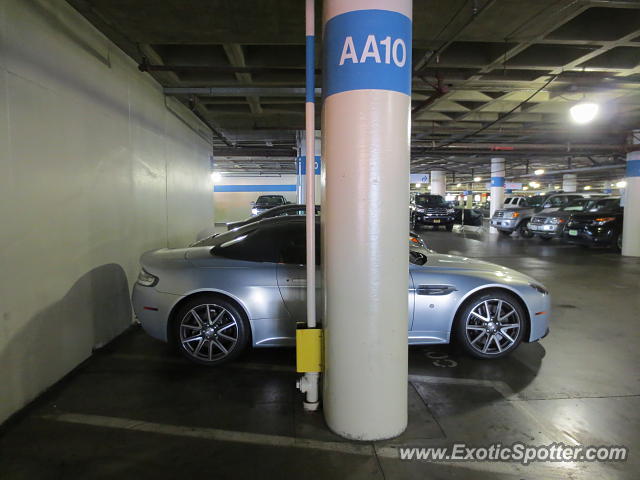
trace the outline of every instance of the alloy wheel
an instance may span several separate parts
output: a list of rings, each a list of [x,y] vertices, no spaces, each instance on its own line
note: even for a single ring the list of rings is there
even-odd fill
[[[206,362],[218,361],[229,355],[233,350],[238,342],[239,336],[239,320],[228,310],[218,304],[203,304],[191,308],[181,320],[179,326],[179,340],[184,351],[196,359]]]
[[[482,355],[500,355],[514,347],[517,341],[522,324],[521,318],[516,308],[504,299],[494,298],[481,301],[471,309],[465,322],[465,333],[470,347]]]

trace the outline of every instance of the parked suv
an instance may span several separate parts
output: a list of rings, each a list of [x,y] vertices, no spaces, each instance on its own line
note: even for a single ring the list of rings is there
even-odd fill
[[[527,198],[520,196],[509,196],[511,197],[506,197],[502,207],[505,209],[509,209],[523,207],[527,207],[528,205]]]
[[[255,202],[251,202],[251,215],[254,216],[258,215],[270,209],[278,206],[285,205],[289,203],[283,195],[260,195]]]
[[[593,207],[584,212],[573,215],[563,231],[563,240],[570,243],[575,243],[587,246],[610,246],[621,252],[622,247],[623,209],[620,202],[620,197],[610,197],[597,200]]]
[[[597,196],[605,196],[600,194],[556,193],[551,194],[527,197],[527,207],[520,207],[508,209],[502,209],[496,210],[490,222],[491,226],[497,229],[501,234],[510,235],[516,230],[522,237],[529,238],[534,235],[528,227],[529,222],[532,216],[536,214],[556,211],[578,199]]]
[[[433,226],[435,228],[443,225],[448,231],[452,230],[455,218],[455,210],[449,205],[445,201],[443,197],[439,195],[423,194],[417,194],[410,206],[410,218],[412,228],[423,225]]]
[[[580,198],[565,206],[556,211],[534,214],[528,224],[528,229],[534,235],[543,240],[549,240],[555,237],[561,237],[565,226],[573,214],[580,212],[587,211],[590,204],[592,205],[596,200],[585,198]]]

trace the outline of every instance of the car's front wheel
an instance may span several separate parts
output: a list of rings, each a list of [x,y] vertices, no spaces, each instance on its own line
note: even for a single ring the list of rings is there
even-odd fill
[[[458,341],[465,351],[476,358],[487,359],[501,358],[515,349],[521,342],[524,334],[526,317],[524,312],[518,301],[513,295],[506,292],[495,291],[473,297],[461,308],[456,317],[456,334]]]
[[[521,222],[521,223],[518,228],[518,234],[523,238],[529,238],[533,237],[533,231],[529,230],[525,222]]]
[[[222,364],[237,358],[246,347],[250,336],[248,322],[235,305],[221,297],[214,295],[204,295],[196,297],[182,305],[176,313],[173,328],[175,341],[180,351],[185,357],[194,362],[210,366]]]

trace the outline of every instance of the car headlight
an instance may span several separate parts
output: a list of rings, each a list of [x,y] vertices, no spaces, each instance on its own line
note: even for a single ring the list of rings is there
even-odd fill
[[[528,284],[537,291],[543,295],[547,295],[550,293],[549,292],[546,288],[539,284],[533,283]]]
[[[257,215],[258,214],[258,210],[257,208],[253,208],[252,207],[251,212],[253,215]]]
[[[565,220],[561,218],[557,217],[552,217],[548,219],[548,223],[556,225],[556,224],[560,224],[565,222]]]
[[[149,273],[142,269],[140,272],[136,281],[136,283],[142,286],[149,287],[155,286],[158,282],[159,278]]]
[[[614,217],[600,217],[602,218],[598,218],[594,219],[593,224],[596,225],[603,225],[609,222],[615,221],[616,218]]]
[[[455,213],[455,209],[451,208],[449,208],[448,210],[447,208],[447,213],[449,214],[453,214]]]
[[[416,210],[419,213],[424,213],[425,211],[425,209],[421,207],[417,207]]]

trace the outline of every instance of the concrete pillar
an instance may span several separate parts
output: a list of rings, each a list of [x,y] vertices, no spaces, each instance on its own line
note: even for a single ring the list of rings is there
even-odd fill
[[[563,177],[562,190],[565,192],[576,192],[577,190],[577,175],[575,174],[564,174]]]
[[[430,193],[434,195],[440,195],[444,198],[446,191],[446,172],[439,170],[432,170],[431,173],[431,188]]]
[[[375,440],[394,437],[402,433],[407,423],[408,346],[407,337],[408,242],[407,201],[409,197],[409,133],[410,125],[412,0],[324,0],[324,78],[323,135],[324,191],[322,217],[322,235],[325,306],[324,323],[325,357],[323,408],[327,424],[337,435],[356,440]]]
[[[471,209],[473,206],[473,191],[469,190],[470,193],[467,195],[466,206],[467,209]]]
[[[626,256],[640,257],[640,150],[632,151],[627,154],[626,183],[624,202],[624,214],[622,254]],[[633,130],[631,138],[631,146],[635,148],[640,148],[640,130]]]
[[[503,207],[505,194],[504,188],[505,182],[505,158],[491,158],[491,164],[490,211],[490,217],[492,218],[495,211]],[[490,227],[490,233],[498,233],[497,229]]]

